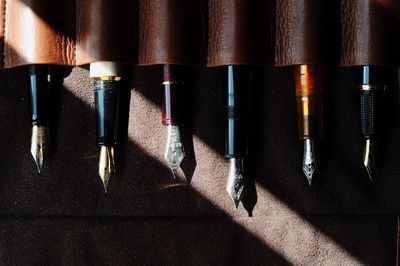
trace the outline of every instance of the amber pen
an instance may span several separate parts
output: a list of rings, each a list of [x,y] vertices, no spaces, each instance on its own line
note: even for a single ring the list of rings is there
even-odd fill
[[[386,85],[385,74],[385,69],[381,67],[365,65],[361,67],[362,75],[362,82],[359,87],[360,91],[360,105],[361,131],[364,141],[363,163],[368,174],[369,178],[372,183],[375,172],[377,161],[377,149],[378,151],[377,139],[379,127],[379,118],[382,106],[383,94]]]
[[[49,135],[48,128],[51,100],[51,95],[58,85],[61,78],[61,72],[57,66],[47,65],[37,65],[28,65],[28,86],[30,91],[31,113],[32,132],[31,139],[31,153],[35,161],[39,173],[41,172],[44,162],[45,155],[48,151],[49,141]]]
[[[122,70],[123,66],[114,62],[103,61],[99,62],[90,63],[90,79],[91,77],[94,93],[97,130],[97,143],[100,148],[100,152],[98,172],[103,184],[106,193],[110,178],[115,173],[115,145],[117,144],[118,128],[118,118],[120,95],[123,74]]]
[[[226,188],[226,189],[237,209],[245,191],[245,170],[244,172],[245,161],[247,154],[247,125],[246,121],[248,96],[249,94],[251,83],[251,72],[248,66],[237,66],[229,65],[225,71],[225,77],[227,82],[225,98],[226,113],[225,136],[225,157],[229,159],[230,165]]]
[[[310,186],[319,164],[318,147],[318,143],[322,136],[322,113],[323,101],[322,97],[324,77],[324,70],[322,66],[312,65],[300,65],[295,67],[295,81],[298,121],[298,131],[299,139],[303,141],[303,163],[302,168],[308,182]]]
[[[184,150],[181,138],[181,128],[184,121],[184,93],[185,87],[184,66],[165,64],[163,67],[163,92],[162,115],[162,124],[167,127],[167,137],[165,153],[165,158],[172,171],[174,179],[176,177],[181,163],[184,158]]]

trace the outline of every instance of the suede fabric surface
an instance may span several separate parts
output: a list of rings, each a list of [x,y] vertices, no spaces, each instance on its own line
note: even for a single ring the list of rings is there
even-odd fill
[[[93,94],[86,69],[75,68],[68,74],[55,100],[56,106],[52,128],[53,152],[45,162],[42,174],[38,174],[30,153],[30,123],[29,98],[24,67],[0,72],[0,148],[0,265],[130,265],[134,264],[213,265],[249,264],[256,265],[395,265],[397,253],[397,216],[399,212],[400,164],[399,152],[400,148],[396,87],[388,88],[387,119],[381,148],[382,168],[378,173],[375,184],[371,184],[363,171],[358,111],[358,93],[355,87],[355,69],[331,69],[325,90],[325,137],[321,149],[322,169],[311,188],[301,171],[302,147],[297,139],[296,111],[292,68],[260,68],[255,70],[249,147],[250,155],[246,165],[249,187],[243,203],[236,211],[224,188],[229,164],[223,157],[224,129],[222,112],[223,82],[220,69],[195,69],[187,90],[187,121],[183,135],[187,155],[179,175],[191,179],[190,185],[174,179],[163,158],[167,130],[161,125],[161,73],[158,67],[146,67],[134,70],[123,98],[119,149],[118,172],[110,181],[109,193],[105,194],[97,173],[98,149],[95,144],[95,134]],[[397,83],[397,75],[393,72],[393,82]]]

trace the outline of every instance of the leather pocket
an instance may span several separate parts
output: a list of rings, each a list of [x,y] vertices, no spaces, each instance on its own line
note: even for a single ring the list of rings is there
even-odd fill
[[[137,2],[133,0],[76,0],[77,4],[76,27],[76,64],[81,65],[96,61],[113,61],[131,64],[137,64]]]
[[[207,1],[203,0],[143,0],[139,2],[139,65],[167,64],[204,65],[206,56],[206,45],[207,5]]]
[[[267,65],[272,63],[274,57],[272,36],[273,28],[273,1],[244,0],[209,0],[209,28],[208,51],[208,66],[230,65],[245,64]]]
[[[400,34],[399,30],[400,26],[399,21],[399,2],[395,0],[387,0],[383,1],[371,0],[342,0],[341,11],[341,53],[340,62],[343,66],[366,65],[399,65],[399,38]]]
[[[340,5],[339,0],[322,1],[320,0],[277,0],[276,5],[275,47],[275,65],[280,66],[307,64],[314,64],[321,65],[338,63],[339,41],[338,34],[339,12]]]
[[[32,63],[43,64],[75,65],[75,26],[74,22],[75,14],[75,0],[28,0],[6,1],[3,0],[1,5],[2,9],[3,33],[3,67],[12,67]]]

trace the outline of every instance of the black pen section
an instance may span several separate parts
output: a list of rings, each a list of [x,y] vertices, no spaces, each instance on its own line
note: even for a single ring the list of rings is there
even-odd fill
[[[97,132],[97,144],[100,146],[113,146],[117,144],[118,128],[118,116],[120,96],[121,86],[121,81],[114,80],[114,77],[110,77],[106,80],[99,78],[93,80],[93,85],[95,101],[96,120]]]

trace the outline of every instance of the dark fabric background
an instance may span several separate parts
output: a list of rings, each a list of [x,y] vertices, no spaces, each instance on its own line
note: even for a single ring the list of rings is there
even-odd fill
[[[132,78],[123,97],[122,136],[126,127],[126,141],[121,141],[119,149],[118,172],[111,180],[108,194],[104,194],[101,182],[97,175],[98,149],[95,144],[93,97],[87,70],[79,68],[72,69],[54,100],[57,107],[53,113],[53,154],[46,160],[42,174],[38,174],[30,153],[30,123],[29,98],[24,67],[0,72],[0,177],[0,265],[130,265],[134,264],[215,265],[247,264],[252,265],[324,265],[340,264],[395,265],[397,249],[397,216],[399,212],[400,164],[400,129],[398,118],[396,87],[392,86],[387,92],[386,109],[387,113],[381,147],[383,164],[375,183],[371,184],[363,171],[359,127],[355,68],[329,70],[325,93],[325,138],[321,148],[322,169],[311,188],[301,171],[302,147],[297,139],[296,113],[292,72],[290,68],[260,68],[255,70],[249,147],[250,155],[247,164],[247,174],[251,186],[242,205],[236,211],[225,189],[228,164],[223,157],[224,127],[222,120],[223,77],[220,68],[196,69],[186,93],[188,122],[184,132],[186,156],[180,175],[191,179],[190,185],[174,180],[163,158],[166,132],[161,123],[161,91],[158,67],[147,67],[133,70]],[[397,73],[393,70],[393,83],[397,84]]]

